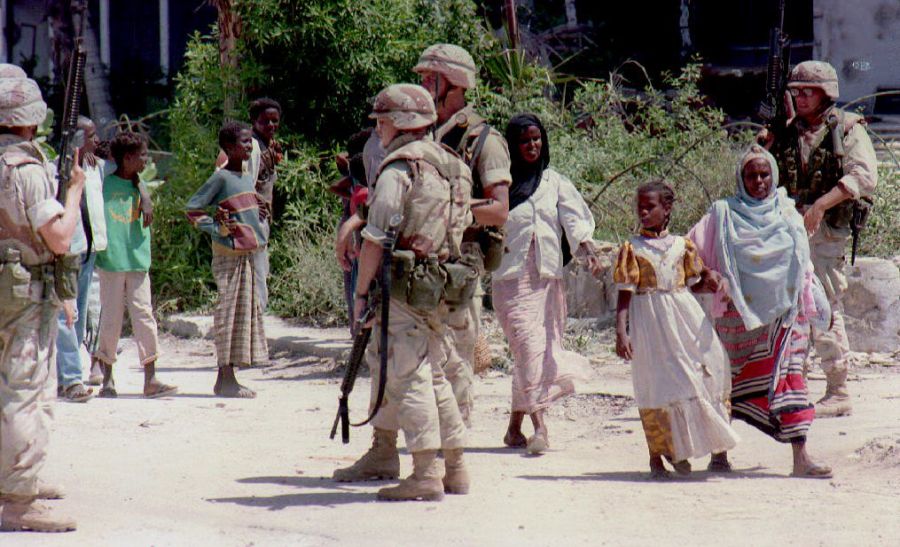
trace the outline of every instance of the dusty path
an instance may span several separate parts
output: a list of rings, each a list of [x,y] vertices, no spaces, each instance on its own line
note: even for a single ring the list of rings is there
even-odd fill
[[[336,485],[328,479],[335,466],[348,464],[368,446],[369,430],[353,430],[350,446],[327,438],[336,405],[339,377],[332,373],[333,360],[278,354],[272,366],[240,375],[260,393],[256,401],[224,400],[212,397],[214,350],[210,341],[178,339],[164,335],[160,378],[179,384],[182,394],[167,400],[142,400],[134,344],[126,343],[118,370],[119,400],[94,400],[84,405],[59,404],[46,477],[68,487],[68,499],[52,503],[78,519],[79,531],[62,535],[0,534],[1,545],[183,545],[187,546],[308,545],[719,545],[723,544],[860,545],[898,545],[900,535],[900,366],[860,368],[861,381],[852,383],[856,411],[853,417],[816,421],[811,432],[810,450],[837,470],[833,481],[789,479],[790,449],[738,423],[743,442],[732,454],[737,471],[727,479],[698,471],[689,479],[656,484],[645,479],[646,451],[626,366],[607,353],[597,353],[593,376],[580,395],[555,408],[549,423],[553,451],[536,459],[500,447],[508,409],[509,377],[496,371],[480,382],[469,457],[473,486],[471,495],[447,497],[442,503],[385,504],[373,501],[380,484]],[[353,399],[353,414],[362,417],[369,381],[362,378]],[[818,398],[825,382],[813,380],[810,390]],[[410,472],[409,456],[403,454],[403,473]],[[705,469],[705,461],[694,461],[694,469]]]

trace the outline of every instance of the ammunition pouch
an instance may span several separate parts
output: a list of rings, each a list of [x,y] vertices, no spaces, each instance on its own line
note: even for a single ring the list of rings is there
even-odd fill
[[[417,311],[430,312],[438,307],[442,299],[447,275],[435,257],[430,257],[425,260],[417,260],[413,251],[407,250],[395,250],[392,257],[391,288],[391,297],[405,303]]]
[[[18,261],[0,262],[0,309],[4,315],[15,315],[23,310],[31,303],[30,292],[30,287],[32,280],[32,273]]]
[[[477,289],[481,277],[480,256],[470,253],[453,262],[439,263],[435,256],[417,260],[412,250],[395,250],[392,259],[391,297],[403,302],[415,310],[428,313],[434,310],[443,302],[449,305],[459,305],[473,298]]]
[[[483,266],[485,271],[490,272],[496,271],[500,267],[505,250],[505,232],[502,227],[484,226],[479,228],[476,236],[476,240],[480,246],[483,258]]]
[[[54,267],[53,278],[54,276],[54,286],[57,297],[61,300],[75,299],[77,295],[77,280],[81,263],[81,255],[65,255],[57,258]]]

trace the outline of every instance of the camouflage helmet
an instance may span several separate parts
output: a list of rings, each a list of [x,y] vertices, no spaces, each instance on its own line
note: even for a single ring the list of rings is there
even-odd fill
[[[396,128],[402,130],[412,130],[424,128],[431,125],[437,120],[437,116],[433,98],[425,88],[414,84],[395,84],[387,87],[376,96],[370,118],[387,118],[391,120]]]
[[[838,78],[835,70],[833,66],[825,61],[804,61],[795,66],[791,72],[789,77],[788,88],[809,87],[820,88],[831,100],[837,100],[839,96]]]
[[[420,56],[418,62],[413,71],[420,74],[425,71],[431,71],[441,74],[454,86],[466,89],[471,89],[475,87],[477,70],[473,58],[464,48],[451,44],[438,44],[427,47]]]
[[[0,63],[0,78],[27,78],[27,75],[24,70],[20,67],[16,65],[7,63]]]

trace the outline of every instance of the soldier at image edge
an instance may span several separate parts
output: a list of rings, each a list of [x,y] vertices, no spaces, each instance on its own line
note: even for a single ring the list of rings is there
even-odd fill
[[[55,169],[34,141],[38,126],[45,120],[47,109],[37,85],[17,65],[1,64],[0,69],[0,183],[3,199],[0,226],[0,382],[0,486],[2,509],[0,531],[60,532],[75,530],[75,520],[55,514],[36,500],[62,497],[58,489],[42,483],[38,478],[46,458],[53,401],[56,394],[56,358],[57,314],[62,306],[67,312],[67,322],[71,325],[75,318],[74,301],[61,302],[56,292],[55,259],[67,253],[80,218],[80,205],[85,177],[75,158],[64,206],[56,200],[58,182]]]

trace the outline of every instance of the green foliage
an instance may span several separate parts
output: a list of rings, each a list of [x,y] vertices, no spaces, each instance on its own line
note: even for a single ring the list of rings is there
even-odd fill
[[[277,98],[284,108],[286,122],[293,129],[321,143],[328,143],[343,139],[359,129],[369,111],[371,97],[388,84],[419,80],[411,70],[422,50],[433,43],[450,42],[466,47],[478,59],[491,43],[475,12],[475,3],[470,0],[368,0],[310,0],[300,3],[293,0],[243,0],[234,4],[243,24],[241,44],[242,82],[253,96],[268,95]]]
[[[874,205],[866,228],[862,233],[859,244],[858,256],[875,256],[889,258],[896,256],[900,250],[900,226],[897,219],[900,218],[900,167],[891,159],[879,169],[878,185],[874,197]]]

